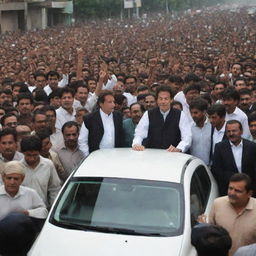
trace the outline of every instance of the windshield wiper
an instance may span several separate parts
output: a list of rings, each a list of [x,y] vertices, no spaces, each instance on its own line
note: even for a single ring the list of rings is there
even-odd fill
[[[124,234],[128,235],[147,236],[167,236],[164,234],[155,232],[144,232],[138,231],[131,229],[121,228],[111,227],[99,226],[83,225],[74,223],[66,222],[58,222],[59,225],[66,228],[78,230],[89,231],[95,231],[107,233]]]

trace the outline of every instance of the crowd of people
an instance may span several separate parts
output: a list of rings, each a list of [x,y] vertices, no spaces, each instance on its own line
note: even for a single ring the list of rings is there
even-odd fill
[[[136,21],[107,20],[65,27],[59,27],[23,32],[10,32],[0,35],[1,46],[0,51],[0,117],[1,121],[0,142],[0,158],[3,184],[0,188],[0,254],[7,255],[19,251],[25,254],[31,244],[31,237],[25,237],[27,246],[15,247],[8,243],[8,238],[23,232],[25,227],[16,224],[25,222],[35,236],[42,225],[42,221],[45,217],[63,183],[84,158],[97,149],[119,147],[130,147],[138,151],[154,148],[164,149],[170,152],[184,152],[200,158],[209,166],[218,186],[221,199],[214,205],[209,219],[212,224],[217,224],[227,229],[232,240],[231,256],[239,247],[256,242],[254,219],[255,215],[255,199],[250,197],[256,193],[256,36],[255,17],[249,15],[244,7],[235,13],[227,9],[212,8],[196,13],[191,13],[170,17],[157,16]],[[233,217],[227,223],[227,207]],[[6,225],[11,227],[6,232]]]

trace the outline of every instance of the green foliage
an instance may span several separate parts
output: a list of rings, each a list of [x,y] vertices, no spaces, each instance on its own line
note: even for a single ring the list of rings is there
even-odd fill
[[[76,16],[85,17],[94,17],[101,18],[112,17],[120,15],[121,9],[123,5],[123,0],[74,0],[74,8]],[[168,6],[169,10],[173,10],[175,11],[182,10],[190,8],[201,8],[204,6],[213,5],[218,3],[222,3],[226,0],[142,0],[142,7],[141,11],[149,12],[150,11],[162,11],[166,9],[166,6]]]

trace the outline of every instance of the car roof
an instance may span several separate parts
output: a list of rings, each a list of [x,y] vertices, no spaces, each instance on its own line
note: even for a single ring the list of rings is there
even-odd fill
[[[114,148],[112,149],[101,149],[93,152],[85,159],[74,174],[74,177],[106,177],[123,178],[138,179],[153,180],[173,182],[180,183],[185,166],[193,159],[193,156],[182,153],[167,152],[166,150],[160,149],[146,149],[143,151],[135,151],[130,148]]]

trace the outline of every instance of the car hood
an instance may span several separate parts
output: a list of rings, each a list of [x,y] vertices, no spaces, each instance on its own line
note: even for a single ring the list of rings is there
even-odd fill
[[[153,256],[161,254],[161,256],[178,256],[182,245],[183,236],[167,237],[151,237],[143,236],[125,235],[87,231],[73,230],[60,228],[48,223],[44,228],[28,254],[28,256],[63,256],[67,255],[84,256],[84,255],[91,256],[107,255],[138,256],[144,255]]]

